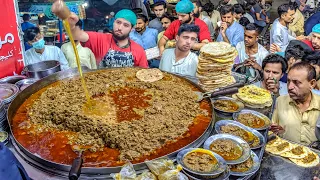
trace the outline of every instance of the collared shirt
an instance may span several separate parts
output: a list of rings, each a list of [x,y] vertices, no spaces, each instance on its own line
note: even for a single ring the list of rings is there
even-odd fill
[[[146,29],[143,33],[142,35],[136,31],[135,30],[131,31],[129,35],[130,39],[134,41],[144,48],[145,50],[157,46],[157,42],[158,32],[156,29],[146,27]]]
[[[159,69],[169,72],[181,74],[183,75],[196,76],[196,72],[198,63],[198,58],[196,54],[191,52],[189,52],[188,56],[178,61],[176,61],[175,52],[175,48],[171,48],[173,49],[166,49],[163,53],[160,63]]]
[[[97,69],[96,60],[94,55],[90,49],[86,47],[84,47],[79,43],[77,46],[77,48],[81,64],[86,66],[90,69]],[[65,56],[71,68],[73,68],[77,67],[76,56],[75,56],[73,48],[71,42],[69,42],[62,45],[61,49]]]
[[[229,40],[231,45],[235,47],[239,42],[244,41],[244,29],[239,23],[234,21],[232,25],[226,29],[226,35],[228,39]],[[224,41],[222,36],[220,32],[217,38],[217,42],[222,42]]]
[[[287,84],[283,82],[279,81],[279,94],[280,96],[287,95],[288,93]],[[259,81],[253,84],[258,87],[263,88],[262,84],[263,82],[264,81]]]
[[[213,24],[208,16],[206,16],[202,15],[201,17],[201,21],[202,19],[207,25],[210,32],[211,40],[215,39],[214,38],[215,32],[213,25]]]
[[[34,48],[32,48],[26,51],[24,61],[25,65],[28,65],[37,63],[43,61],[56,60],[60,62],[61,68],[63,70],[68,69],[69,67],[68,61],[66,59],[63,53],[58,47],[49,45],[45,45],[45,48],[43,53],[41,54],[36,52]]]
[[[26,31],[24,30],[28,29],[32,27],[36,27],[33,23],[27,22],[23,22],[22,24],[21,22],[21,27],[22,31]]]
[[[159,19],[160,18],[156,18],[152,20],[151,20],[148,25],[149,28],[153,28],[159,31],[157,32],[159,33],[164,30],[161,22]]]
[[[263,46],[258,43],[258,52],[255,54],[250,56],[253,57],[260,66],[262,66],[262,62],[264,59],[269,53]],[[236,48],[238,52],[239,60],[239,62],[235,62],[235,64],[243,63],[245,60],[249,58],[249,57],[246,53],[245,45],[244,41],[242,41],[237,44]],[[255,76],[255,72],[253,68],[250,68],[249,70],[252,76]]]
[[[275,20],[272,26],[270,33],[270,44],[276,43],[274,44],[276,44],[280,47],[282,52],[286,52],[285,51],[288,45],[291,40],[295,40],[296,38],[290,35],[289,36],[289,31],[287,27],[280,24],[279,19],[279,18]]]
[[[289,29],[294,32],[297,36],[303,35],[304,33],[304,17],[302,13],[301,14],[300,10],[296,10],[295,14],[294,17],[295,15],[293,22],[289,24]]]
[[[300,143],[307,145],[312,142],[317,140],[315,133],[316,122],[320,114],[320,96],[312,93],[312,98],[309,107],[305,112],[301,113],[295,102],[288,96],[290,95],[281,96],[277,98],[276,107],[272,119],[273,123],[275,123],[281,126],[285,129],[283,136],[284,138],[295,142]]]

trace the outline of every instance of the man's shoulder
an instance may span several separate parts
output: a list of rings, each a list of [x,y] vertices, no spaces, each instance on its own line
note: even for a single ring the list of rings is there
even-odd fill
[[[103,33],[90,31],[86,31],[86,32],[89,36],[89,42],[91,37],[92,39],[93,37],[101,39],[100,38],[106,39],[110,39],[112,38],[112,34],[110,33]]]
[[[26,51],[25,52],[26,55],[29,56],[34,53],[35,49],[34,51],[34,48],[31,48]]]
[[[283,95],[278,97],[277,100],[277,104],[288,104],[290,101],[290,97],[287,93],[287,95]]]
[[[175,48],[167,48],[169,49],[165,49],[163,53],[165,55],[171,54],[174,53]]]
[[[136,53],[141,53],[141,51],[144,51],[143,47],[134,41],[132,40],[130,40],[130,44],[132,51],[133,52],[140,51]]]
[[[195,21],[194,21],[196,25],[201,26],[199,27],[203,26],[207,26],[204,20],[198,19],[200,18],[195,18]]]
[[[157,34],[158,36],[158,30],[157,29],[148,27],[148,31],[153,34]]]

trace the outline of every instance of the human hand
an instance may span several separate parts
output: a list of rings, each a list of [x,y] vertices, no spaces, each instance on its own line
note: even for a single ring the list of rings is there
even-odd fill
[[[221,25],[220,29],[222,34],[225,34],[226,30],[227,30],[228,26],[226,22],[222,22]]]
[[[273,53],[280,52],[281,50],[280,46],[274,43],[270,45],[270,52]]]
[[[276,135],[283,134],[285,131],[283,127],[274,123],[270,126],[269,130],[276,134]]]
[[[297,37],[296,38],[296,39],[301,41],[306,39],[306,37],[302,35],[301,35]]]
[[[262,69],[262,67],[257,63],[255,59],[251,58],[250,58],[246,60],[245,59],[244,65],[249,67],[253,67],[251,68],[261,71]]]
[[[279,93],[279,88],[280,88],[279,86],[280,84],[276,79],[272,78],[268,78],[266,82],[266,86],[267,90],[271,91],[272,93],[277,94]]]

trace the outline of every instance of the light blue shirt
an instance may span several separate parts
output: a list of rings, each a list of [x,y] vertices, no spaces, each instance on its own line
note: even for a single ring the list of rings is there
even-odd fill
[[[155,29],[146,27],[146,29],[143,33],[142,35],[134,30],[130,32],[129,36],[131,40],[132,40],[137,43],[145,49],[149,49],[157,46],[157,41],[158,31]]]
[[[231,26],[227,28],[226,33],[226,35],[228,39],[232,46],[236,47],[236,46],[239,42],[244,41],[244,28],[237,22],[235,20]],[[217,42],[223,42],[223,38],[220,32],[217,38]]]
[[[159,69],[169,72],[183,75],[196,76],[197,67],[198,63],[198,58],[196,54],[190,51],[187,57],[184,58],[179,60],[180,61],[176,61],[175,52],[175,48],[170,48],[172,49],[167,49],[164,51],[160,62]]]
[[[282,52],[286,52],[285,51],[288,45],[291,40],[295,40],[296,38],[290,35],[287,27],[280,24],[279,19],[279,18],[273,22],[272,27],[270,33],[270,44],[271,44],[275,43],[276,44],[280,47]]]

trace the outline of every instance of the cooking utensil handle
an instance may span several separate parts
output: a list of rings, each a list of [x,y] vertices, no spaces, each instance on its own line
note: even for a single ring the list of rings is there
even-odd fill
[[[81,154],[80,156],[79,156],[73,160],[72,166],[69,172],[69,180],[77,180],[79,177],[81,173],[81,169],[83,161]]]
[[[211,95],[211,99],[212,98],[219,96],[229,95],[233,94],[238,93],[238,87],[232,87],[234,88],[224,89],[220,90],[212,93]]]

